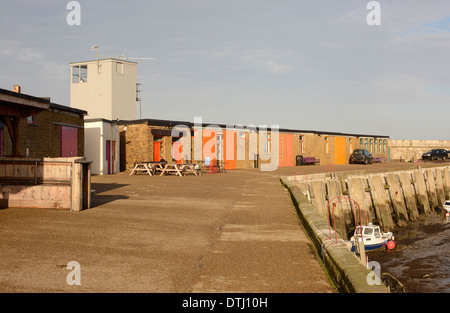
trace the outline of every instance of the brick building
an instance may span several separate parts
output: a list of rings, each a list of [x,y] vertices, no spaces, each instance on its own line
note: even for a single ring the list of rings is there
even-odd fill
[[[1,137],[0,152],[0,156],[9,156],[13,155],[13,146],[12,139],[17,136],[18,148],[18,152],[16,156],[39,157],[67,157],[84,156],[84,117],[88,112],[81,110],[57,104],[50,102],[50,99],[34,97],[29,95],[21,94],[20,89],[16,92],[0,89],[0,94],[8,97],[14,101],[4,105],[3,113],[10,109],[17,109],[23,101],[33,100],[46,105],[46,107],[39,110],[33,110],[29,111],[21,109],[18,110],[32,115],[24,116],[15,116],[15,121],[16,125],[13,129],[17,129],[16,134],[12,137],[9,132],[9,128],[5,124],[5,118],[0,124],[0,139]]]
[[[275,167],[296,166],[296,157],[300,155],[314,157],[323,165],[330,164],[347,164],[353,150],[361,148],[369,150],[374,156],[389,158],[389,136],[382,136],[284,129],[278,129],[277,132],[257,127],[236,127],[232,125],[210,125],[206,123],[195,124],[190,122],[149,119],[125,121],[119,121],[120,136],[121,170],[127,170],[133,167],[135,162],[156,161],[163,159],[169,162],[187,162],[198,163],[206,158],[223,160],[225,169],[252,168],[271,165]],[[178,125],[185,129],[188,136],[173,131]]]

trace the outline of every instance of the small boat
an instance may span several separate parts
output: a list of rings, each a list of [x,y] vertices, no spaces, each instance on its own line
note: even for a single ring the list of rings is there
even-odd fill
[[[450,213],[450,200],[446,200],[444,203],[443,208],[446,212],[446,213]]]
[[[445,212],[444,212],[445,214],[445,218],[446,222],[450,222],[450,200],[446,200],[444,203],[443,208]]]
[[[354,234],[348,242],[350,248],[351,244],[351,251],[355,251],[355,238],[357,238],[360,242],[363,241],[364,245],[366,251],[374,250],[382,248],[386,246],[390,247],[391,246],[396,246],[392,244],[388,245],[388,242],[394,240],[394,236],[392,232],[383,233],[378,225],[372,225],[370,222],[368,225],[362,226],[357,226],[356,230],[355,230]],[[362,239],[361,236],[361,231],[362,233]]]

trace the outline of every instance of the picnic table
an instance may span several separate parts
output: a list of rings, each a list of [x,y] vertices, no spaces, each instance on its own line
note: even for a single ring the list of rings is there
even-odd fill
[[[154,174],[155,173],[163,171],[165,164],[167,164],[167,162],[161,161],[150,161],[146,163],[152,168]]]
[[[147,173],[151,176],[152,176],[154,172],[152,167],[150,166],[149,166],[148,162],[136,162],[134,167],[130,174],[130,176],[136,173]]]
[[[160,176],[162,176],[166,174],[170,174],[175,173],[173,174],[178,175],[181,177],[189,172],[195,173],[193,174],[196,176],[200,175],[197,169],[196,164],[187,163],[183,164],[171,163],[165,163],[164,166]]]
[[[152,176],[158,172],[162,171],[166,162],[160,162],[147,161],[143,162],[136,162],[134,167],[130,174],[131,175],[141,173],[146,173]]]

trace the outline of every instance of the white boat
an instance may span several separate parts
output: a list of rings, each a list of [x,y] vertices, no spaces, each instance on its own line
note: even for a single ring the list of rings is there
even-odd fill
[[[446,210],[447,213],[450,213],[450,200],[447,200],[444,202],[443,209]]]
[[[445,211],[445,218],[447,222],[450,222],[450,200],[446,200],[444,203],[443,208]]]
[[[394,236],[392,232],[383,233],[378,225],[373,225],[370,223],[367,225],[361,226],[357,226],[355,231],[349,242],[349,247],[351,243],[351,250],[355,252],[355,237],[359,242],[363,241],[364,245],[366,251],[379,249],[383,247],[388,246],[388,242],[394,240]],[[362,237],[360,236],[362,232]]]

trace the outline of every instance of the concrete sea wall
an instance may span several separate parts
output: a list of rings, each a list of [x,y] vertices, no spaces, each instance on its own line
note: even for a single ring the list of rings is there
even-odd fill
[[[355,174],[351,172],[332,174],[314,174],[307,176],[294,176],[286,178],[303,193],[322,216],[329,220],[332,225],[343,238],[348,239],[358,223],[371,223],[379,225],[383,231],[392,231],[394,227],[404,227],[411,221],[416,221],[420,215],[425,215],[430,213],[437,207],[441,206],[446,199],[450,199],[450,166],[442,167],[418,168],[413,170],[376,173],[363,173]]]
[[[303,225],[314,243],[315,247],[340,291],[345,292],[385,292],[389,289],[384,286],[369,285],[367,281],[368,269],[345,244],[355,230],[356,225],[371,223],[379,225],[383,231],[391,231],[395,227],[403,227],[412,221],[416,221],[420,215],[426,215],[442,204],[446,199],[450,199],[450,166],[441,167],[421,168],[405,171],[397,171],[378,173],[362,173],[348,172],[281,177],[282,184],[289,190],[300,219]]]
[[[281,182],[288,190],[291,196],[301,222],[312,241],[318,254],[331,277],[340,292],[347,293],[388,293],[389,289],[384,284],[370,284],[367,282],[371,272],[359,259],[355,254],[351,252],[340,235],[332,229],[330,230],[326,219],[311,203],[298,186],[297,184],[291,181],[286,177],[282,177]]]

